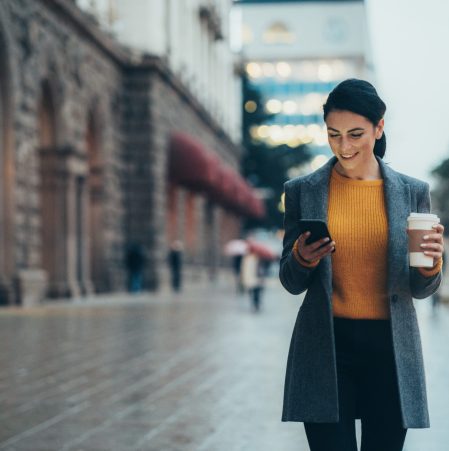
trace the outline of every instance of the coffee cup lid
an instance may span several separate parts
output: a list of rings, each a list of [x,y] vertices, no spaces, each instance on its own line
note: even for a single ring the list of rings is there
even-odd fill
[[[438,216],[436,214],[420,213],[413,212],[409,215],[408,219],[425,219],[438,221],[440,220]]]

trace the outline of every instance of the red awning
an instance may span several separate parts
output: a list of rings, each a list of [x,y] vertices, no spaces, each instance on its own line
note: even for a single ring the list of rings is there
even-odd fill
[[[193,190],[206,191],[213,188],[218,171],[219,163],[219,159],[209,152],[196,140],[187,134],[179,132],[171,135],[169,162],[169,175],[172,180]]]
[[[258,198],[254,190],[243,178],[239,176],[237,183],[238,187],[238,193],[236,197],[236,206],[238,211],[242,214],[246,216],[257,218],[262,218],[265,214],[265,208],[262,200]]]
[[[223,164],[218,167],[217,175],[214,183],[214,187],[211,194],[213,200],[228,208],[232,207],[235,197],[236,190],[235,181],[234,183],[236,173],[234,169],[229,166]]]
[[[266,215],[265,206],[262,200],[254,195],[253,196],[251,200],[251,204],[250,208],[251,216],[255,218],[262,218]]]
[[[192,190],[205,192],[207,196],[216,202],[242,215],[259,218],[264,217],[265,211],[262,201],[255,195],[254,191],[236,170],[222,162],[218,156],[208,150],[198,141],[186,133],[178,132],[172,134],[170,143],[169,166],[169,176],[175,182]]]
[[[215,189],[214,199],[225,207],[235,211],[239,214],[252,217],[259,218],[263,217],[265,213],[265,209],[263,203],[256,195],[253,188],[242,178],[240,174],[233,169],[227,166],[221,166],[219,169],[219,175],[216,182]]]
[[[248,207],[250,199],[249,187],[247,183],[240,175],[236,174],[236,178],[235,180],[236,186],[235,205],[238,211],[242,214],[247,215],[248,213]]]

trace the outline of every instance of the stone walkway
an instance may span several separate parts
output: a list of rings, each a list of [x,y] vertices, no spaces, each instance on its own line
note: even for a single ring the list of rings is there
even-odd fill
[[[308,447],[301,423],[280,423],[282,394],[287,350],[300,300],[285,292],[275,279],[268,286],[261,313],[253,314],[246,296],[238,296],[226,285],[192,288],[180,296],[170,294],[129,296],[119,295],[69,303],[56,303],[34,308],[0,310],[0,450],[17,451],[129,451],[307,451]],[[425,354],[432,428],[425,430],[409,430],[405,451],[446,451],[449,440],[449,395],[446,387],[449,377],[449,311],[441,306],[436,316],[431,310],[429,299],[417,302]]]

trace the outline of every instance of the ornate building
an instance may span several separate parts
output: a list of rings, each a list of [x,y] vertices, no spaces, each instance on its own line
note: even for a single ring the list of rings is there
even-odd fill
[[[45,297],[70,297],[96,292],[120,291],[126,289],[125,250],[128,243],[140,243],[146,257],[144,284],[145,289],[158,289],[165,280],[167,245],[175,238],[185,240],[189,277],[200,277],[216,273],[222,263],[221,251],[223,242],[238,234],[241,215],[263,215],[263,208],[237,172],[241,151],[238,144],[176,74],[163,56],[135,51],[119,43],[99,26],[98,22],[70,0],[3,0],[0,4],[0,86],[1,142],[0,166],[1,176],[0,207],[0,303],[32,304]],[[185,176],[202,164],[206,170],[195,176]],[[180,161],[186,162],[180,171]]]
[[[274,116],[261,126],[252,127],[251,136],[256,140],[264,142],[271,146],[287,145],[293,148],[305,144],[314,157],[309,164],[299,168],[292,168],[292,177],[314,170],[325,162],[332,154],[327,141],[327,132],[322,116],[322,107],[330,91],[342,80],[353,77],[371,80],[375,78],[370,41],[368,32],[366,7],[364,0],[235,0],[234,25],[236,31],[235,48],[240,50],[250,86],[260,92],[265,102],[265,109]]]

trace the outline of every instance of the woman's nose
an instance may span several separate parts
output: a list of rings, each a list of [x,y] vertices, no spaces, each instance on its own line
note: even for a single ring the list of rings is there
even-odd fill
[[[344,153],[349,150],[350,150],[351,146],[348,139],[342,138],[341,145],[341,149],[343,152]]]

